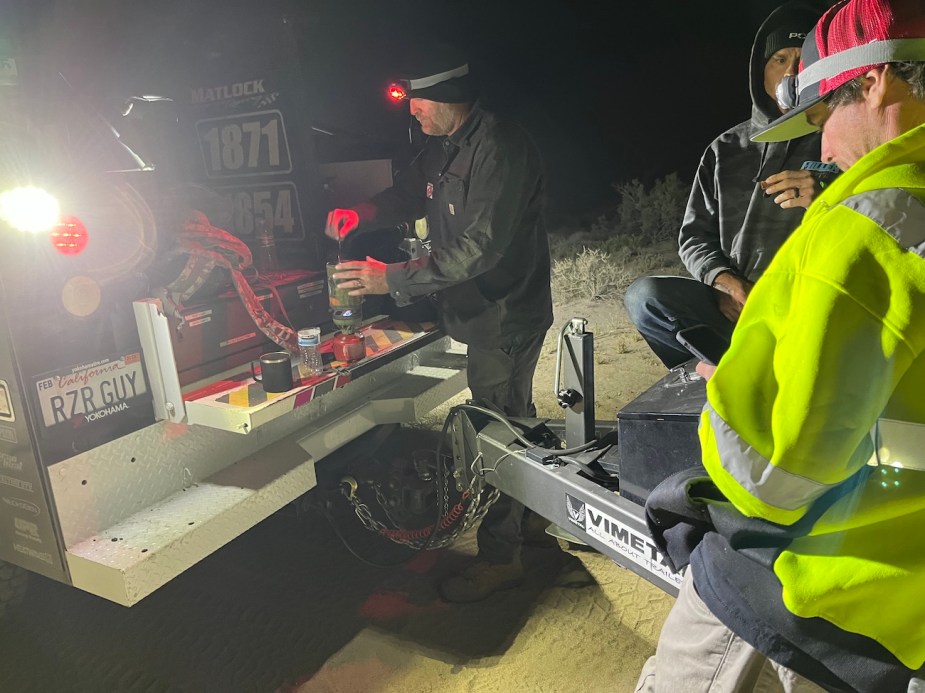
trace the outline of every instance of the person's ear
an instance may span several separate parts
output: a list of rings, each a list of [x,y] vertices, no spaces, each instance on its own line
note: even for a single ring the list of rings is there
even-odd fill
[[[895,81],[895,77],[889,65],[883,65],[871,69],[861,76],[861,92],[864,100],[868,106],[875,110],[879,109],[887,104],[891,84]]]

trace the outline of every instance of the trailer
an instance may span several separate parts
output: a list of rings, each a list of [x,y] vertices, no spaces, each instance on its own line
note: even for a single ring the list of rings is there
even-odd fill
[[[560,332],[554,390],[565,419],[507,419],[493,410],[473,404],[460,405],[451,410],[449,423],[453,478],[482,482],[515,498],[554,525],[554,535],[573,543],[589,546],[672,595],[677,595],[683,575],[674,571],[652,539],[646,521],[644,508],[646,499],[659,482],[678,471],[700,465],[697,431],[700,413],[706,401],[705,381],[695,372],[696,359],[675,368],[616,413],[616,419],[595,419],[593,335],[584,318],[569,319]]]
[[[500,491],[514,498],[551,523],[548,533],[566,542],[588,546],[669,593],[676,596],[683,574],[674,571],[651,537],[644,510],[647,497],[661,481],[676,472],[700,465],[697,425],[706,399],[705,381],[695,371],[696,359],[672,370],[616,413],[615,418],[596,419],[594,396],[594,336],[584,318],[572,318],[559,331],[554,392],[565,418],[508,418],[485,402],[468,401],[451,407],[425,474],[410,478],[436,506],[423,526],[420,514],[410,514],[412,524],[395,522],[401,499],[409,495],[394,484],[385,489],[361,466],[325,483],[328,493],[335,495],[337,486],[366,528],[384,538],[422,551],[451,545],[460,533],[476,525]]]

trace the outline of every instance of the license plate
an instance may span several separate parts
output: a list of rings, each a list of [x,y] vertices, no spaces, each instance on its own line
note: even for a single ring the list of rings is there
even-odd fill
[[[45,427],[53,426],[80,418],[88,422],[96,421],[129,409],[134,399],[146,392],[140,353],[133,353],[116,358],[106,359],[45,375],[35,382]]]

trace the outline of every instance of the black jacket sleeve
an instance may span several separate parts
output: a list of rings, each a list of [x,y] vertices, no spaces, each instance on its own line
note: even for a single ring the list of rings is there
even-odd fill
[[[429,257],[389,266],[388,277],[390,291],[397,298],[429,294],[475,277],[495,267],[508,248],[522,223],[525,213],[539,203],[541,195],[541,177],[539,160],[530,140],[518,126],[498,124],[489,137],[479,143],[474,151],[461,230],[434,249]]]
[[[355,208],[360,217],[359,232],[395,226],[405,222],[411,222],[425,215],[425,177],[421,167],[421,157],[419,157],[397,175],[391,187],[375,195],[366,202],[359,205]]]

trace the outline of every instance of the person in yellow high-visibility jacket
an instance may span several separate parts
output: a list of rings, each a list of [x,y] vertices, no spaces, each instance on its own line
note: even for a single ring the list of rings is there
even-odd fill
[[[700,429],[703,463],[711,481],[726,500],[707,502],[713,525],[690,556],[690,571],[640,681],[639,691],[772,690],[925,691],[925,382],[925,9],[920,0],[842,0],[824,15],[803,45],[801,69],[795,81],[785,81],[780,98],[796,106],[754,139],[773,142],[821,129],[823,160],[836,163],[845,172],[821,194],[755,286],[734,331],[731,347],[716,367],[697,367],[709,380]]]

